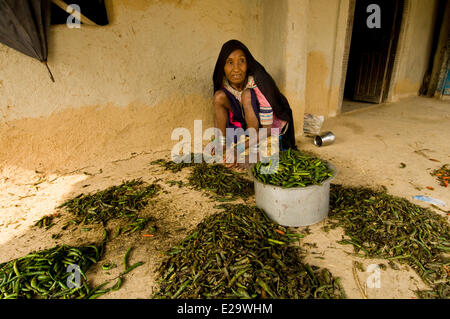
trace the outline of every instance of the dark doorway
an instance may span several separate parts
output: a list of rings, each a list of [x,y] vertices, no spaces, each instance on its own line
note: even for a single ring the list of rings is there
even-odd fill
[[[353,101],[366,102],[362,105],[369,103],[381,103],[385,101],[387,97],[400,28],[404,1],[400,0],[356,0],[351,41],[344,93],[344,101]],[[377,22],[376,17],[377,11],[379,14],[379,25],[370,23]],[[344,102],[341,110],[344,112],[348,111]],[[375,10],[373,5],[379,6]]]

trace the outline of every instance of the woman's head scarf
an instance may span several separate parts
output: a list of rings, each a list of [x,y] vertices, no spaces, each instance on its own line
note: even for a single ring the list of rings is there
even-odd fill
[[[244,52],[247,62],[247,76],[252,75],[254,78],[256,84],[267,100],[270,104],[276,116],[281,119],[289,122],[288,130],[285,134],[287,138],[285,147],[290,148],[295,148],[295,138],[292,111],[286,98],[280,91],[272,77],[258,61],[256,61],[246,46],[241,42],[237,40],[228,40],[222,47],[214,69],[213,78],[214,93],[222,88],[223,79],[225,75],[224,68],[228,56],[234,51],[240,49]]]

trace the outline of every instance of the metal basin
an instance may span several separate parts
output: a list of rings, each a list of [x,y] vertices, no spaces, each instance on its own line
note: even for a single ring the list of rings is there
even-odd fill
[[[320,185],[312,185],[304,187],[286,188],[262,183],[254,178],[252,172],[253,164],[250,168],[249,175],[254,182],[255,192],[256,206],[263,210],[267,215],[271,219],[280,225],[293,227],[306,226],[318,223],[328,216],[330,183],[337,176],[337,170],[335,166],[327,162],[328,167],[333,171],[333,175],[327,179]]]

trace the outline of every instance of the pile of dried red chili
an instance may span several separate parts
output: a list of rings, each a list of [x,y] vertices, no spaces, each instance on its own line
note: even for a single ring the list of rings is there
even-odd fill
[[[447,187],[450,181],[450,171],[449,164],[446,164],[441,167],[441,168],[436,170],[431,173],[431,175],[436,176],[440,182],[441,185]]]

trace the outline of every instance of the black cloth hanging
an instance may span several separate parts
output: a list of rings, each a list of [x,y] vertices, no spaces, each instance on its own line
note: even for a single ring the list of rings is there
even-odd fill
[[[223,78],[225,74],[224,69],[227,57],[234,51],[240,49],[244,52],[247,62],[247,75],[253,75],[256,84],[268,101],[277,117],[288,122],[289,123],[285,138],[282,147],[296,149],[295,135],[292,111],[286,97],[281,93],[274,80],[261,64],[256,60],[254,58],[246,46],[241,42],[237,40],[228,40],[222,47],[214,69],[213,80],[214,93],[222,87]]]
[[[51,0],[0,0],[0,42],[22,53],[38,60],[45,64],[53,82],[55,81],[47,64],[49,28],[51,20]]]
[[[105,1],[103,0],[65,0],[59,2],[65,5],[61,7],[55,3],[57,2],[52,3],[51,8],[51,24],[66,24],[69,14],[66,10],[66,8],[69,4],[78,6],[82,15],[90,20],[94,23],[99,26],[105,26],[109,24]],[[80,22],[83,24],[83,17]]]

